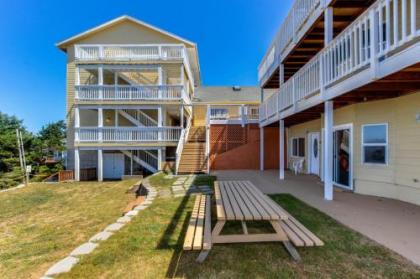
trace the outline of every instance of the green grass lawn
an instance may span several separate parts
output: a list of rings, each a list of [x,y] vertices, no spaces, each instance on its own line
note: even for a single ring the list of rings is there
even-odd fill
[[[163,199],[158,197],[150,207],[142,212],[128,225],[101,245],[90,255],[83,257],[80,263],[74,267],[70,273],[64,274],[58,278],[203,278],[420,278],[420,269],[398,255],[338,223],[329,217],[289,195],[276,195],[271,197],[327,243],[324,247],[312,248],[297,248],[302,258],[301,264],[294,262],[280,243],[253,244],[215,245],[205,263],[201,264],[195,263],[196,253],[181,251],[194,197]],[[226,231],[237,231],[241,225],[233,224],[226,227]],[[267,228],[250,224],[253,231],[261,231]],[[204,184],[215,179],[213,178],[200,177]]]
[[[121,215],[123,208],[134,198],[134,194],[126,194],[127,189],[136,181],[125,181],[123,182],[109,182],[99,183],[95,182],[56,184],[32,184],[25,188],[0,194],[0,278],[39,278],[53,264],[66,256],[75,248],[103,229]]]

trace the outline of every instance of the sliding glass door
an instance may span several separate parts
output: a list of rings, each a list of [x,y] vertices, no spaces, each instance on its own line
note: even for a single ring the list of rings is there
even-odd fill
[[[335,127],[333,137],[334,137],[333,146],[333,180],[337,186],[351,190],[353,189],[352,180],[352,158],[353,154],[352,149],[352,129],[351,125],[342,125],[344,126]]]

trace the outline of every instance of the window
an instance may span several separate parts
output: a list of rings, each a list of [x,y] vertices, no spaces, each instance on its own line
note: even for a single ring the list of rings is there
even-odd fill
[[[292,156],[295,157],[305,157],[305,138],[292,138]]]
[[[367,125],[362,125],[362,151],[363,163],[370,164],[387,164],[388,158],[388,124],[371,124]]]
[[[211,108],[211,119],[219,120],[223,120],[228,118],[228,110],[225,108]]]

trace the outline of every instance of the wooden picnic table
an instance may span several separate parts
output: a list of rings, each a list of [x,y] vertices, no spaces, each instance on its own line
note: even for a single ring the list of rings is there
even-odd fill
[[[282,222],[287,221],[290,215],[276,203],[263,193],[254,185],[249,181],[220,181],[215,183],[215,195],[217,218],[217,222],[212,232],[212,244],[229,243],[264,242],[282,242],[286,249],[295,260],[300,260],[299,255],[282,226]],[[249,234],[246,223],[248,221],[259,222],[269,222],[275,231],[274,233],[267,233]],[[221,233],[224,226],[228,221],[240,221],[242,224],[243,234],[236,234],[222,235]]]

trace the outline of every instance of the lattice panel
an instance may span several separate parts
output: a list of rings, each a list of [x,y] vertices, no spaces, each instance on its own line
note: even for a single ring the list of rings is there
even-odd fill
[[[240,125],[211,125],[210,142],[210,146],[211,154],[220,154],[239,147],[247,143],[248,142],[247,135],[247,128]]]

